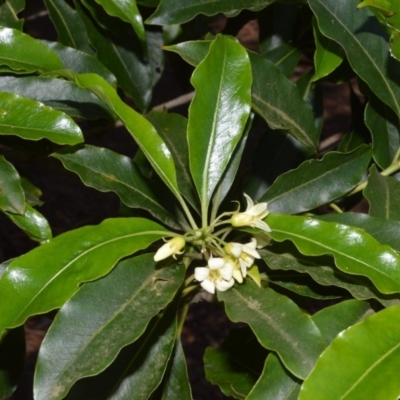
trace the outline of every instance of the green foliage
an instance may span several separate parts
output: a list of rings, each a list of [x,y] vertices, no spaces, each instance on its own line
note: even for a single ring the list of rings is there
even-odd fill
[[[53,311],[54,318],[42,344],[35,368],[34,399],[190,400],[192,396],[181,338],[190,303],[203,298],[218,304],[235,327],[219,347],[205,349],[204,361],[205,377],[226,395],[246,400],[273,399],[397,399],[400,395],[397,367],[400,360],[400,209],[398,203],[400,191],[400,8],[395,0],[258,0],[224,1],[164,0],[88,1],[47,0],[43,1],[59,38],[55,43],[31,34],[20,14],[26,8],[23,0],[0,1],[0,212],[35,243],[34,249],[0,264],[0,398],[9,398],[16,389],[23,367],[25,345],[22,326],[29,317]],[[80,177],[82,185],[117,195],[121,205],[120,212],[96,225],[81,226],[52,237],[52,230],[34,174],[27,178],[25,165],[33,154],[49,169],[46,158]],[[351,130],[342,134],[340,143],[325,145],[332,133],[323,122],[326,82],[331,86],[347,82],[352,88]],[[169,112],[171,102],[153,108],[152,97],[159,78],[164,79],[164,57],[185,91],[191,83],[194,92],[186,111]],[[119,131],[108,132],[119,124],[137,150],[134,159],[98,143],[97,139],[109,136],[112,143],[118,142]],[[250,18],[259,21],[258,51],[244,47],[241,34],[234,36]],[[212,27],[220,17],[228,21],[216,30]]]

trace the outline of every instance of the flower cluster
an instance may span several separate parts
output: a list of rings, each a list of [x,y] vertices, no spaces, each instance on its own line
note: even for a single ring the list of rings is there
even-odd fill
[[[232,287],[235,282],[242,283],[244,278],[248,275],[259,284],[259,275],[258,268],[254,263],[256,259],[261,259],[257,249],[267,245],[270,237],[265,233],[271,231],[269,227],[263,220],[268,214],[267,203],[254,204],[251,198],[245,194],[248,208],[243,212],[225,213],[215,219],[208,227],[188,232],[183,236],[175,236],[164,244],[155,254],[154,260],[159,261],[171,256],[176,259],[176,255],[183,254],[186,243],[191,243],[194,247],[201,246],[201,253],[207,258],[207,266],[195,267],[193,279],[199,282],[202,288],[208,292],[214,294],[216,289],[220,291],[225,291]],[[234,227],[245,227],[247,226],[262,230],[253,236],[248,243],[231,242],[225,243],[225,237],[230,234]],[[222,229],[214,233],[214,228],[228,223],[230,227]],[[229,219],[221,220],[224,216],[229,215]]]

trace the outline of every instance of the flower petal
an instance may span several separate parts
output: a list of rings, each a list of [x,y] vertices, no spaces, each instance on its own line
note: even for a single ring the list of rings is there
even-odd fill
[[[205,267],[196,267],[194,272],[194,276],[196,280],[201,282],[202,281],[206,280],[209,276],[210,275],[210,271],[209,268]]]
[[[217,290],[221,291],[225,291],[232,287],[234,284],[234,280],[232,279],[228,281],[226,281],[222,279],[218,279],[216,282],[216,286]]]
[[[251,226],[258,228],[266,232],[271,232],[271,230],[269,226],[263,221],[259,220],[255,220],[252,224]]]
[[[246,210],[248,210],[248,209],[253,207],[254,206],[254,202],[253,201],[248,195],[244,193],[244,197],[245,197],[247,202],[247,206]]]
[[[223,267],[225,263],[224,259],[219,257],[214,257],[216,258],[210,258],[208,261],[208,265],[211,270],[215,270],[219,269]]]
[[[226,280],[228,280],[232,279],[233,272],[233,268],[231,264],[225,264],[225,265],[223,268],[219,269],[219,273],[222,278]]]
[[[243,277],[241,271],[238,269],[234,269],[233,273],[233,277],[238,283],[242,283],[243,281]]]
[[[200,285],[204,288],[203,289],[212,294],[215,294],[215,287],[214,283],[211,280],[207,279],[200,283]]]

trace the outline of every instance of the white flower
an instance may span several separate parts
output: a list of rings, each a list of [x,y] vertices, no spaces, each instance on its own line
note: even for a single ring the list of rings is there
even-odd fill
[[[181,251],[184,247],[186,243],[184,238],[181,236],[177,236],[168,241],[162,246],[160,247],[154,256],[154,261],[158,262],[159,261],[163,259],[170,257],[168,256],[173,256],[175,259],[177,254],[181,254],[184,252],[182,251]]]
[[[271,232],[271,230],[267,224],[261,219],[265,218],[269,212],[267,209],[267,203],[261,203],[255,204],[252,200],[248,195],[244,194],[247,202],[247,207],[245,211],[241,213],[235,213],[231,218],[231,224],[236,227],[249,226],[260,229],[266,232]]]
[[[225,256],[224,258],[226,265],[230,265],[232,267],[233,271],[232,275],[233,277],[238,283],[242,283],[243,281],[243,276],[241,270],[240,265],[237,259],[238,258],[236,258],[232,256]]]
[[[233,242],[226,244],[225,249],[226,253],[236,258],[239,262],[243,278],[247,276],[247,268],[250,268],[254,263],[254,258],[260,259],[260,256],[256,249],[257,247],[257,240],[253,237],[250,242],[246,244],[237,243]]]
[[[215,292],[215,288],[220,291],[225,291],[233,286],[234,282],[233,277],[233,266],[224,262],[226,261],[222,258],[216,257],[218,258],[209,258],[207,267],[199,267],[195,268],[194,276],[196,280],[200,282],[201,286],[208,292],[214,294]]]

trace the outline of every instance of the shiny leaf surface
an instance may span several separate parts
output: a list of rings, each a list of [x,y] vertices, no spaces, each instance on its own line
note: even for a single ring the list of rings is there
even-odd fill
[[[245,50],[241,45],[230,38],[219,35],[211,45],[208,55],[198,66],[192,75],[191,82],[196,92],[189,109],[188,136],[190,169],[202,204],[202,211],[207,209],[214,191],[225,170],[232,152],[240,139],[247,119],[250,113],[250,104],[251,72],[249,60]]]
[[[271,234],[272,238],[278,241],[291,240],[304,255],[320,255],[329,254],[333,256],[337,267],[346,273],[360,275],[368,277],[380,291],[385,294],[400,292],[400,256],[390,247],[379,243],[371,236],[362,230],[344,225],[326,222],[306,217],[273,214],[269,214],[266,220],[272,230]]]
[[[396,114],[400,117],[400,71],[397,61],[390,57],[388,37],[384,29],[368,8],[357,9],[358,0],[309,0],[309,4],[316,16],[322,34],[339,43],[345,50],[349,63],[354,70],[368,85],[379,98],[394,110]]]
[[[200,13],[210,16],[219,13],[225,13],[231,16],[237,15],[241,10],[246,9],[254,11],[259,10],[267,6],[273,2],[273,0],[217,0],[211,2],[207,0],[161,0],[161,1],[156,11],[146,22],[149,24],[162,25],[181,24],[190,20]]]
[[[78,174],[85,185],[92,187],[104,192],[112,191],[117,194],[126,205],[133,208],[141,208],[148,211],[156,218],[175,229],[179,229],[180,225],[173,216],[159,204],[152,189],[147,181],[143,177],[138,169],[131,159],[107,149],[89,145],[78,147],[66,148],[52,155],[63,163],[65,168]]]
[[[329,202],[344,195],[356,186],[362,179],[371,157],[371,151],[370,147],[365,145],[360,147],[353,152],[345,154],[343,153],[331,152],[327,154],[320,160],[307,160],[296,169],[281,175],[258,201],[268,202],[268,209],[273,212],[290,214],[307,211]]]
[[[25,5],[25,0],[9,0],[0,4],[0,26],[2,26],[15,29],[22,30],[24,21],[24,19],[19,19],[17,14],[24,9]]]
[[[32,37],[17,30],[8,28],[0,27],[0,65],[5,65],[16,71],[35,72],[44,72],[62,69],[63,67],[61,62],[57,55],[37,40],[33,39]]]
[[[169,232],[156,223],[140,218],[116,218],[103,221],[100,225],[83,227],[60,235],[47,243],[14,260],[0,280],[0,287],[2,294],[2,300],[0,304],[0,329],[17,326],[23,323],[28,316],[48,311],[61,306],[77,291],[80,283],[96,279],[107,274],[120,259],[146,247],[163,236],[168,236]]]
[[[244,322],[248,324],[256,335],[261,345],[266,348],[277,352],[285,366],[296,376],[303,379],[309,374],[324,347],[322,337],[317,327],[307,315],[300,310],[294,302],[287,297],[279,294],[268,288],[259,288],[252,282],[246,280],[245,284],[237,285],[225,292],[218,292],[218,299],[224,302],[228,317],[234,322]]]
[[[400,361],[400,328],[398,322],[400,315],[400,306],[394,306],[377,313],[365,319],[360,323],[349,328],[336,337],[317,362],[315,368],[303,384],[300,395],[298,400],[314,400],[321,397],[325,400],[373,398],[378,399],[396,399],[400,392],[397,367]],[[325,390],[329,385],[330,391]]]
[[[96,2],[103,6],[106,12],[112,16],[116,16],[122,20],[130,23],[135,31],[139,38],[143,41],[145,40],[145,31],[142,18],[136,4],[136,0],[115,0],[111,2],[106,0],[96,0]]]
[[[65,113],[71,116],[92,119],[104,118],[113,119],[114,115],[108,106],[89,90],[78,87],[75,83],[60,79],[44,77],[19,77],[5,76],[0,78],[0,91],[15,94],[39,101],[49,106]]]
[[[361,321],[368,316],[374,313],[374,312],[368,302],[356,300],[347,300],[340,303],[322,309],[312,316],[312,319],[319,329],[325,340],[328,346],[338,334],[349,327]]]
[[[15,135],[28,140],[37,140],[46,138],[58,144],[75,144],[83,141],[83,136],[79,127],[70,117],[39,102],[28,99],[17,95],[6,93],[0,93],[0,108],[2,111],[0,114],[0,135]]]
[[[59,312],[43,343],[39,355],[35,383],[35,399],[63,399],[73,384],[80,378],[96,375],[112,363],[121,348],[133,342],[143,334],[151,318],[158,314],[171,301],[184,279],[184,266],[168,266],[157,270],[152,254],[127,259],[122,262],[108,275],[97,281],[86,284],[69,300]],[[165,367],[174,343],[175,325],[168,337],[168,349],[163,349],[164,345],[157,336],[162,334],[164,330],[155,324],[146,336],[153,335],[153,340],[149,337],[142,343],[157,341],[153,344],[160,354],[153,362],[160,366],[153,365],[153,374],[158,375],[158,383],[161,379],[159,369]],[[100,391],[102,398],[106,392],[112,394],[112,398],[119,398],[118,393],[126,392],[126,382],[113,392],[119,381],[130,375],[125,369],[135,363],[136,368],[141,367],[141,377],[150,380],[150,365],[145,370],[138,360],[135,362],[136,355],[111,382],[100,375],[92,389],[106,379],[108,388]],[[66,343],[60,344],[60,338],[65,335],[71,339],[68,344],[69,351],[60,357],[60,345],[64,347]],[[167,326],[176,324],[173,311],[167,321]],[[135,376],[136,381],[140,383],[142,390],[146,386],[145,381]],[[129,386],[136,387],[131,381]],[[152,358],[142,350],[147,357]],[[81,392],[81,398],[86,396]]]
[[[267,357],[263,371],[260,377],[245,400],[297,400],[301,385],[301,381],[290,373],[284,366],[275,353],[270,353]]]
[[[21,180],[20,176],[14,166],[9,162],[0,154],[0,209],[3,211],[7,211],[12,213],[23,214],[25,210],[25,196],[21,184]]]
[[[322,78],[328,75],[334,71],[343,61],[345,54],[343,48],[336,42],[328,38],[322,34],[314,16],[313,23],[313,27],[314,35],[316,46],[316,50],[314,56],[315,73],[313,79],[313,80],[317,80]]]
[[[383,103],[377,99],[372,97],[366,107],[365,112],[365,122],[371,133],[373,144],[373,157],[376,163],[383,169],[388,167],[392,162],[397,150],[400,146],[400,134],[399,119],[391,109]]]
[[[94,74],[84,74],[75,77],[77,84],[92,91],[101,99],[106,102],[120,119],[146,156],[148,160],[164,182],[177,197],[181,198],[177,183],[175,165],[171,154],[165,143],[150,122],[123,102],[120,98],[115,90],[105,81],[100,77]]]
[[[44,0],[45,6],[49,12],[49,16],[53,23],[58,33],[58,42],[66,46],[74,48],[90,54],[94,54],[94,52],[88,41],[88,36],[84,25],[74,9],[69,4],[63,0]]]
[[[400,183],[396,178],[382,175],[378,172],[375,166],[371,166],[370,173],[367,186],[363,192],[369,204],[369,214],[374,217],[378,217],[391,220],[400,221],[400,205],[398,200],[400,195]]]
[[[25,210],[23,215],[17,214],[6,213],[7,217],[16,225],[26,234],[33,240],[41,243],[51,239],[52,235],[51,229],[49,224],[46,218],[38,211],[29,204],[27,202],[25,205]]]

